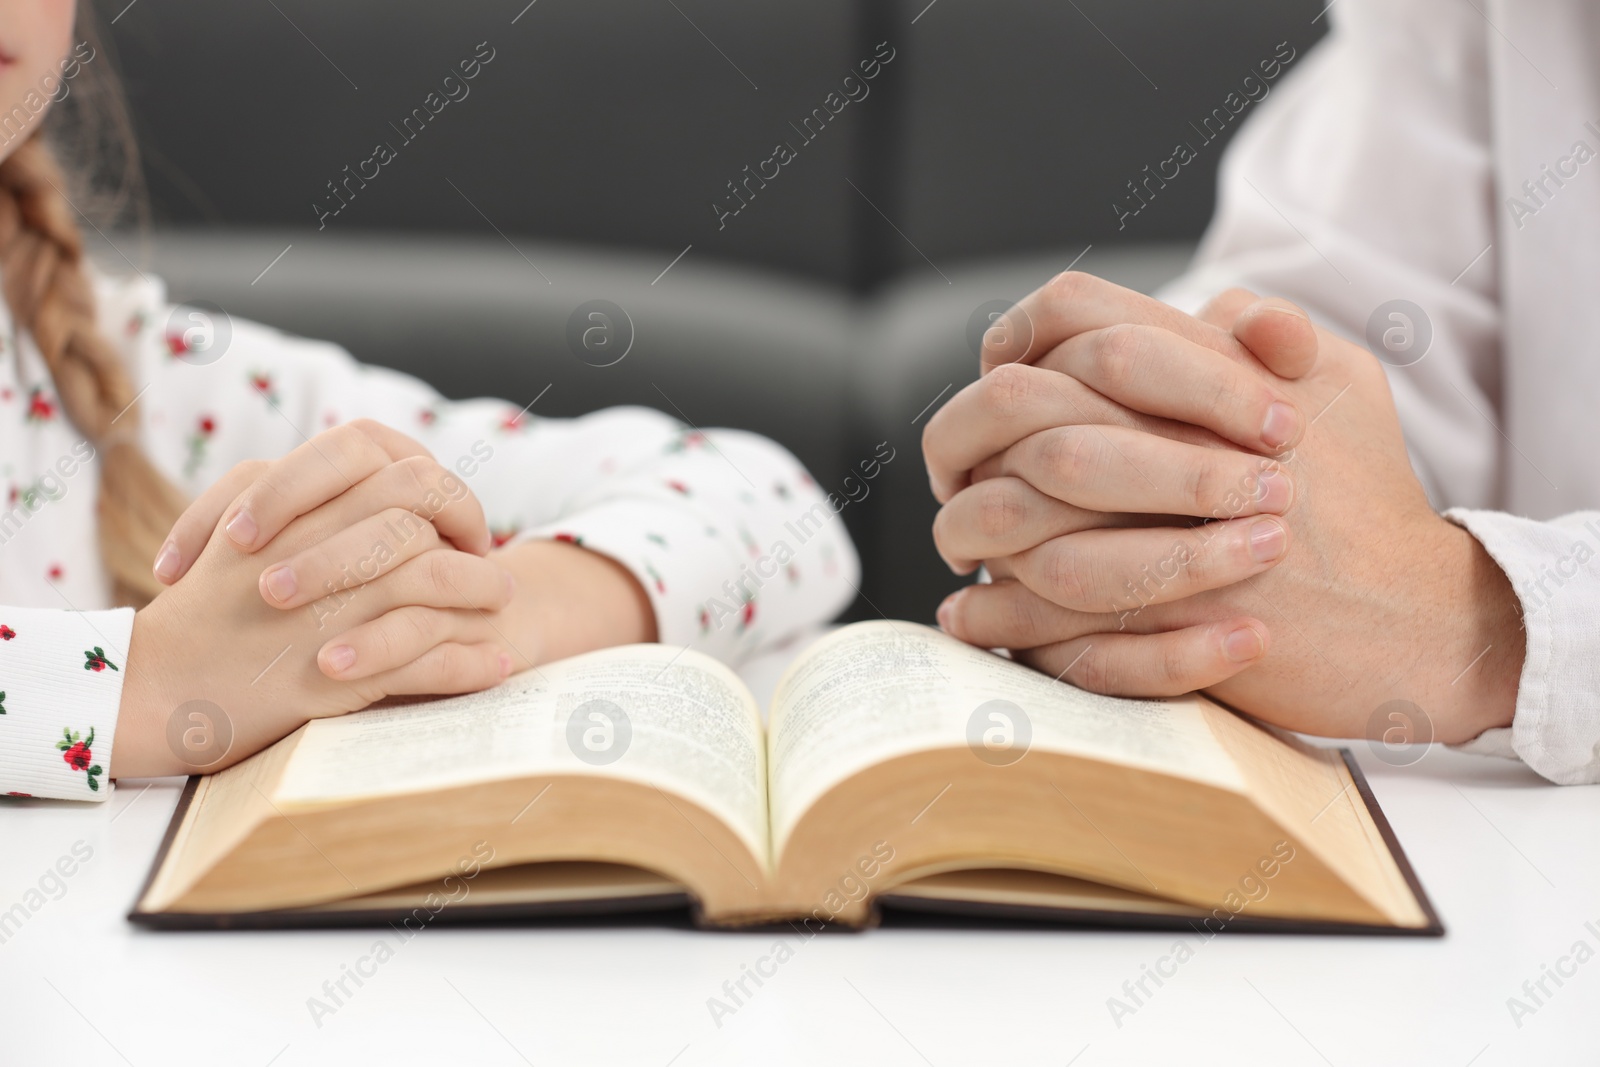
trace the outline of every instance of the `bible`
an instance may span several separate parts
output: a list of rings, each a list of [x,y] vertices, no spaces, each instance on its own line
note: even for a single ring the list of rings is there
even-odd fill
[[[911,921],[1033,921],[1222,929],[1434,934],[1443,928],[1349,753],[1312,746],[1196,695],[1159,701],[1099,697],[914,623],[877,621],[844,626],[799,652],[778,685],[766,718],[749,688],[726,666],[691,650],[649,644],[608,649],[541,666],[473,695],[392,705],[309,723],[271,747],[214,775],[191,778],[130,920],[158,928],[342,925],[675,912],[708,927],[804,922],[809,929],[870,927],[883,916]]]

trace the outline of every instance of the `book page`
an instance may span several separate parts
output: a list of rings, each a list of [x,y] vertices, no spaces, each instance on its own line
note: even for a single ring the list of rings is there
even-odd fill
[[[987,739],[1015,743],[1018,751],[1049,750],[1139,766],[1240,790],[1244,783],[1232,761],[1206,725],[1195,697],[1166,701],[1120,699],[1091,694],[918,624],[877,621],[856,624],[835,632],[802,654],[779,685],[770,716],[768,758],[773,850],[776,856],[803,812],[830,788],[857,772],[890,758],[932,748],[973,746],[976,760]],[[1008,701],[1012,707],[984,707],[992,701]]]
[[[278,803],[316,803],[433,790],[503,778],[545,774],[592,774],[627,778],[666,789],[701,804],[733,827],[759,858],[768,857],[761,712],[737,677],[718,661],[694,652],[661,645],[634,645],[591,653],[519,673],[495,688],[470,695],[373,709],[309,723],[275,794]]]

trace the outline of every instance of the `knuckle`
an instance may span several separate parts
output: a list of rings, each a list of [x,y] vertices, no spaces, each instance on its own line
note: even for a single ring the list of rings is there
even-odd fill
[[[459,644],[448,643],[437,646],[434,650],[434,672],[437,680],[445,684],[453,684],[465,674],[466,668],[465,650]]]
[[[316,438],[320,446],[345,456],[353,455],[370,442],[359,426],[358,421],[337,425],[318,434]]]
[[[456,643],[449,643],[440,646],[440,673],[445,683],[454,686],[465,686],[473,684],[484,672],[485,657],[479,650]]]
[[[979,535],[987,541],[997,541],[1005,539],[1021,527],[1025,521],[1027,509],[1009,479],[992,479],[974,486],[976,523]]]
[[[1174,543],[1168,557],[1176,564],[1173,578],[1181,587],[1197,590],[1213,588],[1225,584],[1232,567],[1229,554],[1219,551],[1218,539],[1224,536],[1213,528],[1219,524],[1209,524],[1201,529],[1205,532],[1187,536]]]
[[[1044,581],[1052,593],[1051,599],[1059,605],[1078,610],[1090,610],[1097,582],[1087,554],[1077,551],[1057,541],[1046,549],[1042,567]]]
[[[1040,618],[1036,599],[1019,586],[1004,598],[1002,622],[1013,647],[1033,647],[1040,643]]]
[[[1222,485],[1227,481],[1225,474],[1219,469],[1217,456],[1222,453],[1208,450],[1193,457],[1183,479],[1182,497],[1192,514],[1198,517],[1208,514],[1214,502],[1220,498]]]
[[[435,487],[438,464],[428,457],[410,456],[390,465],[396,469],[395,473],[401,480],[409,499],[414,500],[419,507],[423,500]]]
[[[353,442],[357,437],[362,438],[371,443],[376,444],[378,437],[383,431],[382,424],[376,420],[368,417],[359,417],[341,424],[328,432],[332,434],[343,432]]]
[[[1247,380],[1245,375],[1230,365],[1225,365],[1225,372],[1217,375],[1210,398],[1209,409],[1246,418],[1256,411],[1265,411],[1272,398],[1264,387]],[[1238,427],[1252,435],[1259,430],[1259,424]]]
[[[382,426],[373,419],[361,418],[335,428],[331,433],[342,433],[339,439],[339,447],[350,459],[378,465],[389,462],[389,453],[383,448],[379,435]]]
[[[1257,296],[1250,291],[1240,287],[1231,287],[1214,295],[1203,307],[1199,316],[1203,320],[1216,324],[1215,320],[1219,318],[1228,318],[1234,313],[1256,302]]]
[[[428,647],[433,635],[430,612],[412,606],[399,612],[400,617],[399,621],[405,631],[409,647],[420,649]]]
[[[1035,436],[1041,462],[1069,485],[1085,485],[1093,477],[1096,461],[1096,452],[1089,428],[1081,426],[1066,426],[1051,429]]]
[[[275,508],[287,504],[292,498],[292,486],[283,484],[284,472],[281,468],[270,465],[259,473],[243,491],[240,504],[254,512],[259,512],[269,507]]]
[[[424,551],[430,549],[438,544],[437,532],[427,517],[415,510],[397,506],[383,509],[379,517],[384,520],[384,528],[388,531],[398,531],[399,543],[392,546],[397,552],[404,545],[420,535],[424,540]]]
[[[1194,673],[1189,649],[1186,643],[1179,639],[1171,639],[1162,642],[1155,662],[1155,673],[1166,689],[1189,689],[1188,680]]]
[[[980,398],[983,411],[991,419],[1002,421],[1013,419],[1026,410],[1036,393],[1030,368],[1022,364],[1008,363],[995,368],[982,379],[984,388]]]
[[[1103,650],[1097,650],[1092,646],[1080,652],[1074,650],[1070,644],[1061,650],[1064,655],[1074,655],[1079,657],[1076,664],[1070,667],[1068,673],[1074,684],[1083,689],[1100,694],[1111,694],[1117,691],[1120,673],[1113,658],[1108,656]]]
[[[372,628],[372,640],[379,663],[392,667],[400,665],[404,650],[402,629],[405,623],[392,619],[387,619]]]
[[[336,584],[363,586],[374,577],[363,574],[360,565],[351,565],[352,561],[340,558],[325,542],[310,547],[283,562],[291,565],[301,585],[309,587],[307,576],[325,578],[324,589],[331,592],[332,586]],[[313,592],[313,596],[326,595],[321,592]],[[301,592],[310,592],[308,587]]]
[[[1139,373],[1149,347],[1148,333],[1142,326],[1124,323],[1115,325],[1100,331],[1094,343],[1094,357],[1098,375],[1109,390],[1116,391],[1132,385]]]
[[[438,604],[450,602],[456,595],[456,567],[453,553],[446,551],[430,551],[425,566],[425,583]]]
[[[1093,286],[1100,284],[1100,279],[1086,272],[1071,270],[1056,275],[1046,284],[1046,288],[1053,300],[1062,303],[1072,303],[1082,300]]]

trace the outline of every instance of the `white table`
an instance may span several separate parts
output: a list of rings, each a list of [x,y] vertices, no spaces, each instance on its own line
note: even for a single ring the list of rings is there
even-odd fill
[[[93,855],[0,946],[0,1064],[181,1065],[630,1063],[653,1067],[711,1064],[1041,1065],[1182,1062],[1278,1065],[1597,1064],[1600,1049],[1600,788],[1549,787],[1519,765],[1434,750],[1413,767],[1391,768],[1357,745],[1372,786],[1450,931],[1444,939],[1189,935],[1195,954],[1119,1028],[1106,1002],[1168,951],[1176,935],[1152,932],[879,930],[806,941],[736,1013],[714,1024],[706,1000],[771,947],[775,934],[718,934],[657,928],[427,928],[402,947],[337,1010],[315,1022],[306,1002],[389,931],[158,933],[133,928],[124,919],[178,798],[179,782],[123,783],[104,806],[41,801],[0,801],[0,910],[12,907],[78,842]],[[1583,939],[1597,953],[1560,987],[1517,1027],[1506,1002]]]

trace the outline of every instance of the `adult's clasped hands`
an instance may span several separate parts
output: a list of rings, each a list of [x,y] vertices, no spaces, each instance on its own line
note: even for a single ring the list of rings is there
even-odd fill
[[[928,423],[922,441],[931,484],[940,505],[934,536],[942,557],[959,574],[985,567],[993,580],[955,593],[939,607],[939,624],[952,635],[981,647],[1009,649],[1017,659],[1088,690],[1119,696],[1153,697],[1203,690],[1266,721],[1305,733],[1364,737],[1378,708],[1398,698],[1421,707],[1436,741],[1459,742],[1511,721],[1525,651],[1518,602],[1504,574],[1472,535],[1435,512],[1411,467],[1386,372],[1371,353],[1320,328],[1288,301],[1230,289],[1196,316],[1081,272],[1055,277],[1000,318],[984,337],[981,377],[952,398]]]

